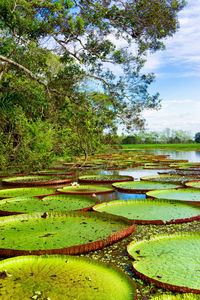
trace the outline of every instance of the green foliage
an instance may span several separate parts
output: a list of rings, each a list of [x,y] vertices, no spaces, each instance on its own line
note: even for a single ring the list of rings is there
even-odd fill
[[[148,89],[154,78],[154,74],[141,74],[140,71],[144,64],[147,51],[154,51],[164,48],[163,39],[173,34],[178,28],[177,14],[185,4],[185,0],[161,1],[155,0],[150,4],[148,0],[93,1],[49,0],[44,1],[32,0],[1,0],[0,5],[0,111],[1,119],[0,128],[1,132],[0,141],[1,148],[0,157],[1,169],[15,164],[22,170],[42,167],[48,165],[54,155],[84,155],[86,160],[88,155],[98,151],[106,140],[110,143],[116,142],[116,130],[120,123],[126,124],[127,128],[140,128],[144,126],[144,121],[141,116],[142,109],[154,109],[159,107],[160,101],[158,94],[150,95]],[[120,76],[111,70],[117,66],[120,71]],[[23,165],[26,160],[26,166]]]
[[[9,167],[16,168],[23,171],[33,170],[42,168],[47,165],[52,161],[52,151],[54,143],[54,131],[49,123],[45,121],[38,120],[34,122],[29,121],[26,117],[24,112],[21,107],[14,106],[12,111],[9,115],[9,120],[7,120],[7,126],[5,126],[1,132],[0,146],[1,150],[0,157],[0,168],[4,169]]]
[[[137,137],[135,136],[128,136],[122,140],[122,144],[135,144],[137,141]]]
[[[190,143],[192,142],[192,138],[191,133],[186,131],[180,130],[171,130],[167,127],[166,129],[160,132],[150,131],[151,132],[141,131],[139,132],[133,136],[129,136],[125,137],[122,141],[122,144],[163,144],[161,143],[171,144]]]

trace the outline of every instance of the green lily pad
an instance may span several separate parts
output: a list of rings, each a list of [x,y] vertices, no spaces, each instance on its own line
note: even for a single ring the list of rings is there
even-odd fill
[[[48,188],[44,188],[39,187],[35,188],[20,188],[4,189],[0,190],[0,199],[5,198],[16,197],[21,196],[19,197],[28,196],[37,196],[42,197],[48,195],[54,194],[56,193],[56,189]]]
[[[102,203],[94,206],[93,210],[100,212],[107,212],[107,213],[125,217],[133,221],[137,224],[167,224],[187,222],[198,219],[200,219],[200,209],[198,205],[192,204],[180,203],[180,201],[159,200],[153,199],[136,199],[132,200],[120,200]]]
[[[24,214],[0,218],[0,255],[7,256],[23,255],[38,254],[76,254],[83,253],[102,248],[132,233],[134,229],[132,222],[124,218],[106,214],[89,212],[71,212],[66,213],[62,212],[55,212]]]
[[[12,198],[0,201],[0,215],[10,215],[22,213],[40,212],[45,211],[60,211],[83,210],[88,210],[92,208],[92,206],[98,203],[98,200],[93,197],[86,196],[72,195],[74,196],[66,195],[53,195],[49,196],[39,199],[32,197],[20,197]]]
[[[24,176],[7,178],[3,179],[2,182],[4,185],[27,186],[31,186],[48,185],[66,183],[68,183],[72,181],[72,179],[70,178],[62,177],[64,178],[52,176],[44,176],[34,175],[32,176]]]
[[[200,234],[181,233],[177,234],[157,236],[158,237],[153,237],[149,240],[144,240],[130,243],[127,247],[127,250],[130,256],[134,259],[133,266],[134,272],[142,278],[151,282],[163,288],[175,291],[194,293],[200,293],[200,274],[199,270],[200,262],[200,257],[199,253],[200,245]]]
[[[181,201],[192,202],[196,203],[200,202],[200,190],[196,189],[188,188],[182,188],[184,189],[173,190],[175,189],[159,190],[151,191],[146,193],[147,196],[150,197],[160,199],[178,200]]]
[[[147,176],[141,177],[141,180],[144,181],[164,182],[174,183],[179,184],[183,184],[188,181],[193,181],[195,180],[195,176],[188,176],[172,175],[162,174],[164,175]]]
[[[34,172],[34,174],[42,176],[49,175],[58,176],[62,175],[71,176],[76,174],[76,172],[68,172],[64,170],[44,170],[40,171]]]
[[[174,188],[174,189],[182,187],[181,185],[169,183],[161,182],[142,181],[133,181],[135,182],[130,182],[114,183],[112,186],[121,191],[134,192],[145,192],[157,189],[162,190],[160,189],[165,189]]]
[[[60,193],[73,194],[96,194],[107,193],[114,192],[114,188],[110,186],[106,186],[92,185],[82,185],[80,186],[69,186],[56,190],[60,192]]]
[[[81,176],[78,178],[79,182],[88,183],[110,183],[126,181],[132,181],[134,180],[132,176],[118,175],[88,175],[86,176]]]
[[[170,174],[175,174],[185,176],[194,176],[198,178],[200,177],[200,169],[199,171],[195,171],[187,170],[189,171],[179,170],[174,170],[176,171],[171,171]]]
[[[168,165],[157,164],[153,165],[154,164],[150,165],[146,165],[142,168],[147,169],[148,169],[152,170],[150,169],[154,170],[155,168],[155,170],[158,169],[168,169],[172,168]]]
[[[200,189],[200,181],[191,181],[193,182],[188,182],[184,184],[187,186],[187,187]]]
[[[0,274],[2,274],[0,281],[1,284],[0,289],[1,296],[3,300],[16,299],[54,299],[58,300],[69,299],[78,299],[83,300],[88,299],[103,300],[101,299],[112,300],[131,300],[136,299],[136,285],[131,279],[119,270],[109,265],[92,260],[78,257],[66,256],[51,256],[31,256],[11,258],[0,262]]]

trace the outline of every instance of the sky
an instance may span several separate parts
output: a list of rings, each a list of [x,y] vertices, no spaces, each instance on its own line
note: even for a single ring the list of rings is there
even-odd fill
[[[147,129],[151,131],[161,131],[166,128],[172,128],[170,129],[190,131],[193,137],[196,132],[200,132],[200,28],[200,0],[188,0],[187,6],[180,12],[178,16],[180,27],[175,35],[165,40],[166,50],[157,52],[153,54],[149,54],[143,72],[152,72],[156,75],[156,79],[150,89],[152,94],[159,92],[160,94],[162,108],[157,111],[149,110],[142,113],[147,122]]]

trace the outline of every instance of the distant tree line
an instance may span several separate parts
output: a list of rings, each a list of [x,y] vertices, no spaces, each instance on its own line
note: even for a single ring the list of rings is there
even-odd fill
[[[136,134],[127,136],[122,138],[122,144],[170,144],[189,143],[193,143],[194,141],[194,140],[190,132],[182,130],[176,130],[167,128],[164,130],[159,132],[153,131],[148,132],[144,131],[141,131]],[[200,142],[200,133],[199,133],[195,135],[195,143],[196,142]]]

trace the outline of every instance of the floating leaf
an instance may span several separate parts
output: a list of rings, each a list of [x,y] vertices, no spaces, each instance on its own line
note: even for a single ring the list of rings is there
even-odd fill
[[[195,220],[200,218],[200,209],[198,205],[192,204],[180,203],[180,201],[159,200],[153,199],[137,199],[135,200],[120,200],[114,201],[98,204],[93,207],[93,210],[100,212],[105,212],[116,215],[125,217],[132,220],[135,224],[166,224],[187,222]]]
[[[88,183],[110,183],[126,181],[132,181],[134,180],[132,176],[118,175],[86,175],[88,176],[83,176],[79,177],[79,182]]]
[[[35,175],[33,176],[24,176],[7,178],[3,179],[2,182],[4,185],[23,186],[30,186],[49,185],[65,183],[69,183],[73,180],[70,178],[66,178],[66,176],[65,175],[62,179],[60,175],[59,177],[53,176],[43,176]]]
[[[134,272],[143,279],[153,283],[160,287],[174,291],[193,293],[197,293],[200,294],[200,274],[199,270],[200,262],[200,257],[199,253],[200,245],[200,234],[180,233],[176,233],[178,234],[155,236],[148,240],[144,240],[130,243],[127,247],[128,254],[134,259],[133,266]],[[138,255],[138,250],[140,251]]]
[[[5,198],[16,197],[21,196],[19,197],[28,196],[34,196],[43,197],[47,195],[51,195],[56,193],[56,189],[48,188],[42,188],[39,187],[35,188],[20,188],[4,189],[0,190],[0,199]]]
[[[102,248],[132,233],[134,229],[132,222],[124,218],[102,213],[82,212],[70,212],[66,213],[60,212],[45,212],[41,213],[24,214],[0,218],[0,231],[1,235],[0,242],[0,254],[6,256],[24,255],[33,254],[74,254],[83,253]]]
[[[173,190],[175,189],[159,190],[151,191],[146,193],[148,197],[156,198],[161,199],[177,200],[181,201],[192,202],[196,203],[200,202],[200,190],[196,189],[182,188],[184,189]]]
[[[2,260],[0,266],[0,271],[6,269],[13,275],[12,278],[0,280],[1,285],[0,290],[1,296],[3,300],[16,299],[55,299],[59,300],[68,299],[78,299],[83,300],[88,299],[103,300],[101,299],[112,300],[131,300],[136,299],[136,286],[133,280],[132,280],[119,270],[104,263],[102,263],[88,259],[78,257],[66,256],[25,256]]]
[[[175,184],[169,183],[160,182],[142,181],[136,181],[132,182],[127,182],[113,183],[115,184],[111,185],[120,191],[135,192],[146,192],[152,190],[158,189],[159,190],[163,189],[176,188],[176,189],[181,187],[183,186]]]
[[[96,194],[107,193],[114,192],[114,188],[110,186],[106,186],[92,185],[82,185],[80,186],[71,186],[65,187],[61,189],[59,189],[57,190],[61,193],[72,194]]]
[[[0,201],[0,215],[10,215],[20,213],[26,213],[46,211],[59,211],[82,210],[87,210],[91,209],[93,205],[99,203],[98,200],[93,197],[88,196],[70,195],[61,195],[54,195],[45,197],[39,200],[39,199],[32,197],[20,197],[12,198]]]

